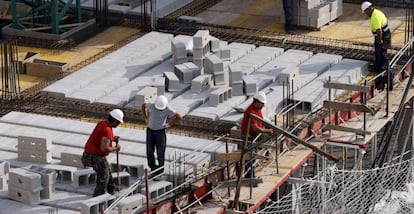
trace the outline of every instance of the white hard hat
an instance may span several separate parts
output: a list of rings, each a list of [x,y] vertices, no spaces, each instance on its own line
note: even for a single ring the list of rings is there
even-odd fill
[[[109,112],[110,116],[122,123],[125,121],[123,121],[124,113],[119,109],[113,109],[113,110]]]
[[[373,5],[371,4],[373,3],[367,2],[369,1],[364,1],[361,5],[361,9],[363,13],[367,8],[368,8]]]
[[[266,94],[262,91],[258,92],[254,95],[254,96],[253,98],[259,101],[260,101],[260,102],[265,104],[267,101]]]
[[[159,110],[163,110],[167,107],[168,101],[168,99],[163,95],[161,95],[157,97],[155,101],[155,108]]]

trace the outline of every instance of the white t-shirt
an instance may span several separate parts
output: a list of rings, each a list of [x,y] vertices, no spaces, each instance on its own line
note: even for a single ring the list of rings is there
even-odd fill
[[[164,129],[165,127],[167,118],[174,116],[177,112],[169,106],[167,104],[167,107],[163,110],[159,110],[155,108],[155,104],[151,103],[145,103],[146,107],[148,111],[148,125],[147,123],[148,128],[152,129],[153,130],[157,130]]]

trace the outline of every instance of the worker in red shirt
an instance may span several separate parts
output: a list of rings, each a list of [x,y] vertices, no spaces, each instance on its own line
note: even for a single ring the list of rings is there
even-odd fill
[[[260,118],[264,118],[263,117],[261,109],[263,108],[267,101],[266,94],[263,92],[259,92],[254,95],[252,104],[248,107],[244,113],[244,116],[242,120],[241,127],[241,131],[243,135],[247,135],[248,117],[249,113],[259,116]],[[251,144],[251,141],[257,137],[260,133],[272,134],[275,133],[273,129],[263,127],[262,122],[256,119],[252,118],[250,120],[249,141]],[[253,173],[250,171],[253,166],[254,158],[252,161],[248,161],[245,165],[245,177],[247,178],[254,177],[254,171],[253,169]]]
[[[98,196],[104,194],[106,190],[109,194],[114,194],[115,190],[115,185],[111,175],[111,172],[109,164],[106,158],[111,152],[119,152],[121,146],[118,144],[119,136],[114,136],[112,129],[117,127],[121,123],[123,123],[123,119],[124,113],[119,109],[115,109],[110,111],[107,119],[99,122],[97,124],[85,145],[84,150],[82,157],[82,162],[85,167],[92,167],[96,174],[96,185],[93,196]],[[116,142],[116,145],[113,145],[112,142]]]

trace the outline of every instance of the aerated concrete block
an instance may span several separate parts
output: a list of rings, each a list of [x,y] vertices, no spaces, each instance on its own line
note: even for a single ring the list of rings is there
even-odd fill
[[[240,96],[244,95],[244,89],[243,91],[244,87],[243,82],[238,82],[240,83],[234,83],[231,85],[232,89],[232,96]]]
[[[57,175],[57,180],[60,181],[73,181],[73,175],[77,170],[77,168],[75,167],[59,165],[51,164],[47,164],[49,165],[45,165],[44,168],[54,170],[52,171],[56,171]]]
[[[8,173],[10,169],[10,162],[6,161],[4,161],[0,163],[0,176],[2,176],[8,174]]]
[[[257,81],[253,79],[249,76],[243,76],[244,87],[246,95],[250,95],[254,94],[258,91],[257,88]]]
[[[45,167],[35,166],[31,166],[30,169],[33,172],[37,173],[41,175],[41,183],[43,188],[44,189],[40,191],[40,197],[46,199],[50,199],[53,195],[55,192],[55,187],[57,176],[56,172],[52,170],[44,168]]]
[[[191,87],[191,91],[194,93],[200,93],[205,90],[211,87],[209,86],[212,84],[213,78],[211,74],[203,74],[193,79],[192,82]]]
[[[227,60],[225,61],[231,60],[231,50],[229,46],[225,43],[221,42],[220,45],[220,58],[223,60]]]
[[[214,74],[214,85],[226,85],[225,77],[225,73],[223,72],[218,72]]]
[[[119,202],[117,206],[118,208],[118,213],[121,214],[129,214],[134,213],[143,207],[145,203],[145,199],[146,197],[142,194],[140,194],[138,193],[124,198]]]
[[[210,35],[210,42],[211,46],[210,44],[211,50],[212,52],[216,52],[220,51],[220,41],[219,39],[215,37]]]
[[[183,65],[184,65],[189,69],[192,71],[192,78],[194,78],[200,75],[201,75],[202,69],[197,66],[197,65],[191,62],[186,62],[188,63],[183,63]]]
[[[193,34],[193,42],[194,48],[204,48],[207,44],[208,43],[210,38],[209,35],[209,31],[207,30],[198,30],[194,36]]]
[[[83,155],[77,154],[62,152],[61,155],[61,163],[62,165],[71,166],[79,168],[84,168],[84,167],[81,160],[82,156]]]
[[[105,194],[94,197],[84,201],[80,202],[81,208],[81,214],[97,214],[101,213],[101,210],[105,210],[115,199],[115,197],[107,193],[105,193]]]
[[[95,171],[91,168],[85,168],[87,169],[82,169],[78,170],[73,173],[73,180],[71,184],[72,187],[77,188],[84,186],[92,185],[96,183],[96,176]]]
[[[159,197],[172,189],[172,183],[167,181],[150,181],[148,189],[149,189],[149,193],[150,197],[151,200],[158,199],[158,200],[163,198],[161,198],[159,198]],[[141,187],[140,185],[140,191],[143,195],[147,195],[146,192],[146,188],[143,184]],[[168,196],[169,195],[165,195],[162,197],[164,198]]]
[[[163,74],[165,78],[166,91],[177,91],[179,87],[179,81],[178,77],[173,73],[175,72],[164,72],[164,74]]]
[[[234,83],[239,83],[244,80],[242,79],[243,73],[243,71],[240,65],[236,63],[229,65],[230,77],[230,84],[232,85]]]
[[[113,179],[115,183],[115,184],[119,186],[120,185],[128,187],[130,186],[130,174],[127,172],[121,171],[118,173],[119,172],[112,172],[111,174]],[[121,183],[119,185],[118,182],[118,176]],[[119,174],[119,177],[118,175]]]
[[[223,72],[224,70],[224,64],[222,60],[215,55],[213,54],[208,54],[210,55],[206,55],[204,63],[204,67],[205,73],[213,74],[219,72]]]
[[[160,78],[156,78],[153,83],[152,86],[153,87],[157,88],[157,95],[164,95],[165,93],[165,77],[158,77]]]
[[[210,93],[209,98],[208,104],[211,106],[218,106],[219,103],[222,103],[226,101],[232,97],[232,95],[231,88],[226,86],[227,87],[222,87],[218,88]]]
[[[40,203],[40,190],[34,192],[26,190],[22,188],[17,187],[9,184],[8,193],[8,197],[14,200],[21,202],[25,204],[35,205]]]
[[[126,163],[124,162],[119,164],[120,171],[123,171],[128,172],[131,177],[139,178],[143,176],[144,174],[144,166],[143,164],[131,163]],[[110,163],[112,172],[116,172],[117,168],[117,164],[115,163]]]
[[[153,87],[146,87],[139,91],[138,91],[136,95],[135,96],[135,106],[136,106],[140,107],[142,104],[147,103],[153,103],[155,100],[157,96],[157,88]]]
[[[187,58],[187,53],[186,46],[183,41],[172,40],[171,43],[171,48],[173,53],[176,58]]]
[[[10,180],[9,181],[9,188],[11,185],[32,192],[38,192],[43,189],[41,185],[41,175],[37,173],[32,172],[26,169],[20,168],[14,168],[10,170],[9,175]]]
[[[8,174],[6,175],[1,175],[0,178],[0,190],[5,190],[7,188],[8,184],[8,176],[9,178]]]
[[[179,80],[185,84],[190,84],[193,77],[193,72],[188,67],[183,64],[178,64],[180,65],[175,65],[174,69],[174,73],[175,73]]]
[[[299,76],[299,70],[297,66],[289,66],[281,72],[278,79],[279,79],[279,84],[284,85],[291,85],[293,80]]]
[[[52,143],[49,139],[45,138],[34,137],[30,136],[18,136],[18,149],[21,148],[25,148],[29,149],[47,151],[51,151],[52,147]]]

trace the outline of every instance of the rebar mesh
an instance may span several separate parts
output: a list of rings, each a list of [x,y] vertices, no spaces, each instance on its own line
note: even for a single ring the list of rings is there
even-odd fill
[[[262,209],[255,213],[335,213],[346,213],[390,213],[390,202],[392,205],[393,213],[414,213],[414,199],[407,195],[414,194],[414,185],[408,184],[413,182],[413,170],[414,158],[407,161],[381,168],[359,171],[348,171],[340,170],[334,167],[329,168],[322,172],[305,184],[292,184],[292,192],[277,201],[271,201]]]

